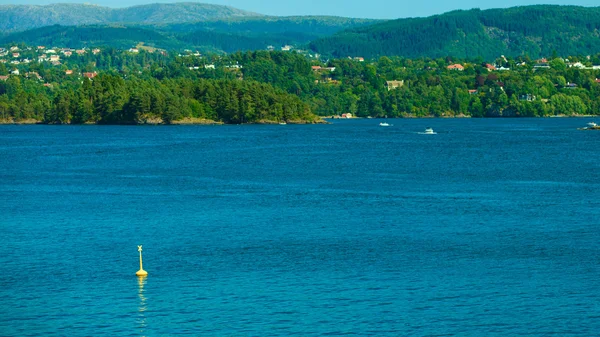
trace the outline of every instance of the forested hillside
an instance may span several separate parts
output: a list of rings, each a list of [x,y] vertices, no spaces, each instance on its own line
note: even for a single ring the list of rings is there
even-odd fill
[[[67,26],[89,24],[124,23],[153,24],[188,22],[194,22],[213,19],[224,19],[233,17],[254,16],[260,16],[260,14],[245,11],[226,6],[196,3],[153,4],[136,6],[124,8],[110,8],[87,4],[66,4],[62,3],[44,6],[30,5],[0,5],[0,31],[6,32],[13,31],[21,31],[34,28],[58,24]]]
[[[211,120],[226,123],[297,122],[314,122],[318,120],[314,114],[325,116],[347,114],[362,117],[527,117],[600,115],[600,54],[562,57],[534,60],[524,57],[499,57],[490,64],[479,59],[382,57],[370,62],[346,58],[334,59],[321,63],[294,52],[240,52],[224,55],[190,53],[182,57],[175,53],[105,49],[85,49],[74,51],[59,48],[48,50],[19,45],[6,48],[2,54],[8,56],[8,48],[20,54],[20,63],[0,62],[0,119],[4,122],[27,120],[49,123],[171,123],[183,120]]]
[[[135,46],[140,42],[144,42],[151,46],[157,46],[171,49],[185,47],[182,43],[168,34],[154,30],[140,27],[112,26],[98,26],[94,25],[86,26],[63,26],[55,25],[53,26],[38,28],[22,32],[16,33],[0,38],[0,44],[12,44],[23,43],[30,45],[77,47],[77,48],[93,46],[109,46],[114,48],[127,49]]]
[[[358,28],[354,28],[311,42],[310,47],[313,51],[337,57],[358,56],[369,58],[390,55],[409,57],[440,57],[451,56],[460,58],[479,56],[489,60],[499,55],[513,56],[524,55],[539,57],[555,53],[559,55],[580,54],[589,54],[597,52],[600,41],[600,7],[553,6],[543,5],[503,9],[456,11],[425,18],[400,19]]]
[[[42,63],[32,63],[19,66],[23,73],[6,75],[9,70],[0,62],[0,122],[29,120],[53,124],[73,124],[92,123],[105,124],[176,123],[182,121],[228,123],[234,124],[247,123],[275,123],[279,122],[312,123],[321,121],[300,98],[270,84],[249,80],[242,81],[235,73],[219,71],[219,75],[195,71],[183,66],[181,59],[159,53],[143,53],[135,54],[109,49],[95,55],[89,52],[79,57],[73,57],[59,66]]]
[[[120,48],[130,48],[142,42],[146,45],[166,49],[193,49],[228,53],[243,50],[251,50],[266,49],[268,45],[278,49],[285,45],[302,46],[317,38],[328,36],[336,32],[350,27],[363,26],[376,21],[372,20],[331,17],[255,17],[214,20],[190,23],[164,24],[137,24],[85,25],[75,26],[53,25],[10,34],[0,37],[0,44],[17,43],[25,43],[30,45],[68,46],[73,47],[96,46],[106,46]]]

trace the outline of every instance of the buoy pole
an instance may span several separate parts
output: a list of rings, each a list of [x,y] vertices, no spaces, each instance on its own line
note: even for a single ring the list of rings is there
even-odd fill
[[[142,245],[138,245],[139,258],[140,264],[140,270],[136,272],[136,275],[142,277],[147,276],[148,274],[144,269],[143,271],[142,256]]]

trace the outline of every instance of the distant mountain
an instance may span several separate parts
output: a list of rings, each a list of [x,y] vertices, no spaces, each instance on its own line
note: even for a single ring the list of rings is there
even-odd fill
[[[393,20],[364,27],[352,28],[312,42],[309,46],[313,51],[336,57],[358,56],[371,58],[386,55],[395,55],[407,57],[439,57],[452,56],[461,58],[481,56],[487,59],[494,58],[500,55],[513,56],[527,54],[532,57],[547,56],[555,52],[559,55],[574,55],[596,53],[600,44],[600,7],[557,6],[541,5],[503,9],[456,11],[425,18],[414,18]]]
[[[0,5],[0,30],[5,32],[26,30],[34,28],[58,24],[67,26],[76,25],[118,23],[159,24],[183,22],[190,22],[237,17],[262,16],[259,14],[245,11],[226,6],[197,3],[176,3],[168,4],[162,3],[120,8],[111,8],[85,4],[54,4],[45,6],[27,5]]]

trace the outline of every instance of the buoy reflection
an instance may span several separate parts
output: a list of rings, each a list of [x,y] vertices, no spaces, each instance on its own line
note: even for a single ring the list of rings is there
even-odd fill
[[[146,298],[144,294],[144,285],[145,287],[147,276],[139,276],[138,279],[138,284],[139,288],[138,292],[139,302],[138,318],[137,320],[139,331],[141,336],[145,336],[146,325],[146,321],[145,312],[147,309],[146,302]]]

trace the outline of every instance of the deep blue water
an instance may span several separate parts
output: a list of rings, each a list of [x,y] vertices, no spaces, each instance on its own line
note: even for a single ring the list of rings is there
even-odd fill
[[[392,120],[393,127],[378,127],[379,120],[335,120],[331,125],[215,126],[132,127],[128,126],[0,126],[0,336],[161,336],[183,334],[209,336],[328,336],[332,335],[415,336],[594,336],[600,331],[600,132],[576,130],[592,119],[431,119],[423,120]],[[142,244],[147,278],[138,281],[138,244]],[[418,135],[429,125],[438,135]]]

